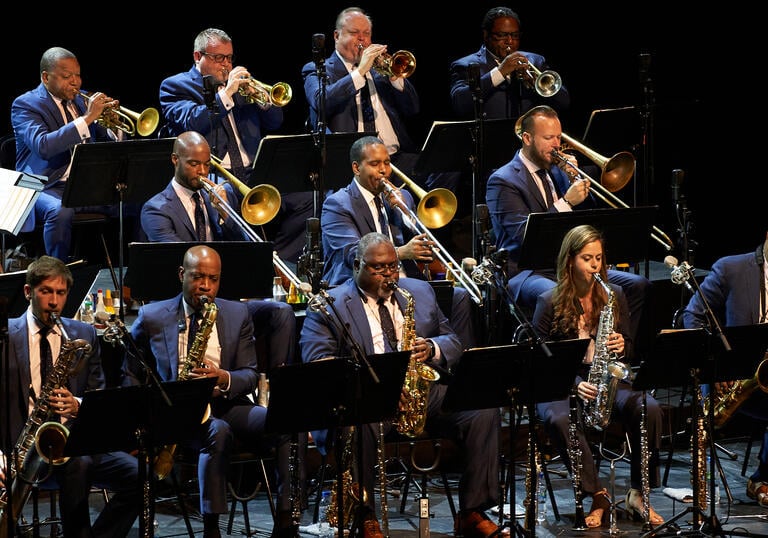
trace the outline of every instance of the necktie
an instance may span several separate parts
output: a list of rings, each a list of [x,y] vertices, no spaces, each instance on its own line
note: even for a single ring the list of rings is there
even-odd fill
[[[374,199],[375,203],[378,213],[378,219],[381,233],[390,237],[390,233],[386,215],[380,196],[375,196]]]
[[[47,336],[51,330],[51,327],[43,326],[39,331],[40,341],[39,345],[40,353],[40,365],[41,389],[45,383],[48,376],[53,370],[53,361],[51,348]]]
[[[366,77],[366,82],[360,91],[362,114],[364,125],[364,132],[376,132],[374,113],[369,86],[369,82]]]
[[[549,178],[545,169],[539,169],[536,173],[541,180],[544,188],[546,198],[547,208],[551,207],[554,203],[553,192],[554,186]]]
[[[232,123],[229,116],[227,116],[222,119],[222,124],[226,133],[228,138],[227,147],[227,151],[229,155],[231,171],[236,177],[243,178],[245,173],[244,165],[237,140]]]
[[[70,102],[66,100],[62,100],[62,105],[63,107],[66,120],[66,124],[73,121],[73,117],[70,111],[69,104]]]
[[[198,241],[206,241],[207,237],[204,211],[202,201],[199,192],[195,192],[192,196],[195,203],[195,225]]]
[[[379,298],[377,302],[380,321],[384,337],[384,342],[385,352],[397,351],[397,338],[395,332],[394,324],[391,316],[386,304],[387,299]]]

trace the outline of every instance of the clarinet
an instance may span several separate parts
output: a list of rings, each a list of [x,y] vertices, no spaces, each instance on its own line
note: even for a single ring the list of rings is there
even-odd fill
[[[581,477],[582,465],[582,454],[577,433],[578,415],[578,398],[574,390],[572,391],[569,398],[570,408],[568,455],[571,463],[575,505],[575,514],[572,530],[587,530],[583,505]]]

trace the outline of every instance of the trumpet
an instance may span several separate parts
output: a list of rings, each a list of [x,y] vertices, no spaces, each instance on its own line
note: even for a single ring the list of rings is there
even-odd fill
[[[271,221],[277,214],[281,205],[281,196],[278,190],[270,184],[263,184],[250,188],[228,171],[221,166],[221,160],[213,155],[211,157],[211,165],[245,197],[241,203],[241,210],[242,218],[252,225],[262,225]]]
[[[140,114],[121,106],[114,108],[108,108],[104,110],[102,114],[96,121],[106,129],[114,129],[121,130],[131,137],[137,133],[141,136],[149,136],[155,131],[159,123],[159,112],[154,108],[147,108]],[[78,92],[86,101],[91,99],[92,93],[80,91]]]
[[[557,93],[562,86],[562,80],[559,74],[552,70],[541,71],[535,65],[526,62],[527,66],[526,70],[520,76],[524,83],[530,86],[542,97],[550,97]]]
[[[385,76],[390,77],[399,77],[406,78],[412,75],[415,70],[416,64],[415,56],[410,51],[400,50],[393,54],[383,53],[374,60],[373,67],[376,71]]]
[[[239,93],[247,98],[248,103],[256,103],[263,106],[270,103],[278,107],[282,107],[289,103],[292,97],[292,88],[288,83],[282,82],[278,82],[271,86],[263,83],[250,76],[248,86],[256,92],[249,95],[246,88],[241,87]]]
[[[473,301],[481,307],[483,303],[482,294],[474,281],[466,274],[462,268],[441,245],[429,229],[405,203],[398,189],[388,179],[382,179],[382,183],[392,205],[400,211],[406,224],[417,234],[423,234],[437,246],[433,250],[433,254],[446,268],[457,282],[466,289]],[[406,176],[392,164],[392,171],[402,177]]]

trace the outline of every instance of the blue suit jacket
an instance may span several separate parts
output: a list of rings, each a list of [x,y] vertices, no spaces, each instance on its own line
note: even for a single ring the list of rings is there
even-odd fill
[[[179,358],[178,351],[179,332],[187,330],[181,293],[174,298],[146,304],[140,308],[138,317],[131,328],[131,333],[139,349],[143,352],[145,361],[154,366],[161,381],[173,381],[177,379]],[[220,368],[230,371],[231,379],[230,392],[225,396],[231,400],[243,397],[256,389],[258,377],[256,354],[251,317],[244,303],[216,298],[215,303],[219,308],[216,323],[216,329],[220,347]],[[145,377],[140,365],[130,357],[127,357],[123,367],[125,378],[124,384],[140,384]]]
[[[413,294],[415,309],[415,331],[417,336],[433,339],[440,349],[442,366],[452,368],[462,355],[462,346],[458,337],[448,323],[447,319],[437,305],[435,294],[428,282],[409,278],[400,278],[399,285]],[[373,343],[367,316],[356,283],[352,278],[328,291],[342,324],[347,325],[354,340],[361,345],[365,354],[374,354]],[[301,333],[300,340],[303,363],[326,357],[348,355],[352,352],[343,345],[344,336],[336,333],[336,329],[322,312],[308,312]],[[401,310],[405,312],[406,302],[401,293],[395,292],[395,298]]]
[[[8,319],[9,341],[9,393],[7,397],[10,404],[10,429],[11,437],[14,442],[21,432],[28,418],[28,400],[30,392],[31,379],[26,311],[20,317]],[[101,363],[99,339],[93,326],[72,319],[62,318],[62,323],[70,339],[83,339],[93,347],[89,357],[81,360],[88,361],[79,365],[79,370],[69,378],[69,388],[75,396],[82,397],[86,390],[103,389],[106,383]],[[3,419],[0,423],[0,431],[6,426]]]
[[[151,198],[143,205],[140,216],[142,228],[149,242],[183,242],[198,241],[195,228],[182,203],[172,186],[170,181],[165,189]],[[229,240],[248,241],[245,233],[230,219],[225,220],[223,228],[219,221],[219,213],[213,208],[207,193],[202,194],[214,237],[213,241]],[[227,200],[231,207],[239,207],[232,192],[227,188]]]
[[[280,129],[283,121],[283,108],[273,106],[266,110],[261,109],[257,104],[246,105],[246,98],[237,92],[233,99],[237,105],[227,113],[211,114],[206,105],[203,93],[203,76],[194,65],[189,71],[176,74],[162,81],[159,92],[160,106],[165,123],[160,136],[177,136],[186,131],[196,131],[205,136],[212,148],[217,148],[217,156],[221,157],[228,152],[228,137],[222,125],[222,120],[232,113],[242,142],[246,151],[253,160],[264,132]],[[225,112],[217,92],[216,99],[219,111]]]
[[[376,227],[369,207],[356,181],[354,179],[349,185],[325,198],[321,214],[322,244],[324,256],[324,279],[331,285],[340,284],[352,276],[353,261],[356,256],[358,241],[368,233],[376,231]],[[396,247],[404,244],[414,236],[405,226],[400,210],[392,209],[386,201],[384,204],[393,238]],[[419,271],[413,260],[403,260],[407,275],[412,276]],[[409,192],[402,189],[401,193],[406,204],[413,210],[414,202]]]
[[[760,323],[760,310],[761,282],[763,278],[763,247],[761,243],[756,252],[723,257],[717,260],[710,271],[699,286],[718,321],[726,326],[740,326]],[[696,328],[708,326],[706,311],[700,294],[698,290],[690,299],[683,314],[683,324],[685,328]]]
[[[570,104],[570,97],[567,89],[563,85],[555,95],[545,98],[515,78],[496,87],[493,86],[489,72],[497,65],[495,59],[483,45],[478,51],[453,62],[450,67],[452,108],[459,119],[474,119],[474,99],[468,80],[469,64],[479,65],[481,96],[483,103],[483,111],[488,119],[509,118],[515,119],[523,113],[540,104],[546,104],[561,112],[566,111]],[[548,69],[544,56],[529,52],[518,51],[526,57],[529,63],[543,72]]]
[[[357,107],[355,97],[356,93],[350,72],[335,51],[324,61],[327,78],[325,106],[327,128],[329,132],[357,132],[358,128]],[[400,144],[400,151],[415,152],[419,150],[407,132],[404,118],[416,115],[420,107],[419,98],[414,86],[405,78],[403,92],[394,88],[386,77],[371,69],[371,74],[380,100],[389,117]],[[305,96],[309,105],[311,127],[316,130],[319,116],[321,85],[314,62],[308,62],[302,69]]]

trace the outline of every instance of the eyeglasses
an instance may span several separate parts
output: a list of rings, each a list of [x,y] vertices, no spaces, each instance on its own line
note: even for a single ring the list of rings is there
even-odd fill
[[[398,261],[386,264],[379,264],[381,263],[371,264],[362,259],[361,264],[367,267],[373,274],[380,275],[399,271],[400,267],[400,262]]]
[[[522,32],[492,32],[491,35],[495,40],[500,41],[505,40],[509,38],[513,40],[519,40]]]
[[[226,59],[229,63],[233,63],[234,55],[232,54],[227,55],[219,54],[208,53],[204,51],[199,51],[204,55],[209,57],[214,62],[220,64],[224,62]]]

